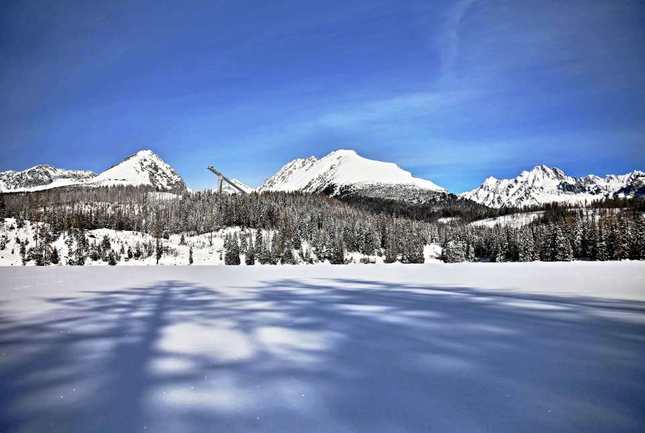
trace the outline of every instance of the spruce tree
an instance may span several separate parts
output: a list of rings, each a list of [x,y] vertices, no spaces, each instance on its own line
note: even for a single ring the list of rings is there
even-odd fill
[[[463,242],[455,240],[450,240],[444,244],[444,247],[442,251],[442,258],[444,262],[449,263],[456,263],[465,261],[466,257],[466,249]]]
[[[418,235],[414,233],[410,233],[407,237],[406,242],[404,245],[402,256],[402,263],[424,263],[424,242]]]
[[[58,249],[55,247],[53,247],[51,252],[50,259],[51,263],[55,265],[59,264],[60,258],[58,253]]]
[[[159,260],[161,259],[163,253],[163,249],[162,245],[161,240],[158,236],[155,240],[155,252],[156,264],[159,264]]]
[[[255,263],[255,250],[252,243],[249,241],[246,254],[245,257],[245,264],[248,265],[254,265]]]
[[[225,251],[224,260],[226,265],[240,265],[240,254],[239,245],[236,238],[230,234],[226,236],[224,245]]]
[[[474,262],[476,258],[475,255],[475,251],[474,247],[471,243],[467,243],[466,246],[465,256],[465,260],[470,262]]]
[[[288,240],[284,242],[283,246],[283,250],[281,258],[281,263],[284,264],[296,264],[296,260],[294,256],[293,251],[291,244],[292,243]]]
[[[550,246],[550,260],[555,261],[569,261],[573,260],[573,251],[571,245],[569,241],[563,233],[559,225],[555,225],[553,228]]]
[[[331,264],[345,264],[345,248],[342,239],[338,238],[334,244],[330,261]]]

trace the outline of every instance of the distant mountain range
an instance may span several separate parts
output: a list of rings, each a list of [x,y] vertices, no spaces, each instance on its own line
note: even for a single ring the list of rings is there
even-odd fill
[[[119,163],[98,174],[90,171],[80,170],[66,170],[52,167],[48,165],[40,165],[21,171],[8,171],[0,172],[0,192],[29,192],[62,187],[77,186],[91,187],[132,185],[133,186],[149,186],[161,191],[179,191],[186,190],[185,183],[175,170],[151,150],[142,150],[130,156]]]
[[[606,198],[628,198],[645,196],[645,173],[641,171],[635,171],[622,175],[609,175],[602,177],[591,175],[580,177],[567,176],[562,170],[543,165],[539,165],[528,171],[524,171],[518,176],[512,179],[497,179],[493,177],[489,177],[478,187],[459,196],[493,208],[508,207],[524,207],[556,202],[572,204],[584,204]]]
[[[365,197],[391,199],[411,203],[447,203],[448,191],[430,180],[418,178],[393,163],[366,159],[352,150],[340,149],[318,159],[313,156],[290,161],[264,182],[259,188],[255,189],[236,179],[231,180],[246,192],[285,191],[298,191],[306,193],[319,193],[337,197]],[[524,207],[555,202],[575,204],[584,204],[605,198],[622,197],[645,197],[645,172],[635,171],[622,175],[569,177],[560,169],[539,165],[528,171],[524,171],[514,179],[497,179],[489,176],[479,187],[458,196],[464,200],[469,200],[490,207]],[[99,174],[83,170],[65,170],[46,165],[40,165],[21,171],[10,171],[0,172],[0,192],[36,191],[60,187],[79,186],[90,187],[127,185],[152,187],[160,191],[186,191],[187,187],[179,174],[151,150],[142,150]],[[237,193],[235,189],[225,183],[222,189],[228,193]]]

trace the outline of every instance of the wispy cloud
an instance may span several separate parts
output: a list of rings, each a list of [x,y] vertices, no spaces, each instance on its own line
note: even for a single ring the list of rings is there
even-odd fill
[[[460,0],[451,7],[446,15],[441,33],[438,39],[440,46],[441,60],[440,77],[443,78],[452,73],[453,66],[459,53],[460,39],[459,32],[464,18],[471,8],[478,0]]]

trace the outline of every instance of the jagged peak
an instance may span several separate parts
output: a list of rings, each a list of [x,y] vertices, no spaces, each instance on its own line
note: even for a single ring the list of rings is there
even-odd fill
[[[556,167],[551,167],[544,164],[540,164],[535,166],[528,172],[524,171],[523,173],[534,174],[545,174],[548,176],[564,177],[566,175],[564,171]]]
[[[496,177],[492,176],[489,176],[484,180],[483,185],[489,185],[487,186],[494,185],[499,181]]]
[[[31,167],[25,170],[25,171],[36,170],[43,170],[41,169],[50,170],[58,169],[48,164],[38,164],[36,165]]]
[[[566,175],[564,171],[556,167],[550,167],[544,164],[539,164],[528,170],[522,171],[519,176],[512,179],[496,179],[488,176],[479,187],[460,195],[461,196],[492,207],[533,205],[554,202],[581,203],[589,202],[611,196],[626,185],[639,181],[641,174],[637,171],[623,175],[607,175],[603,177],[592,175],[573,177]]]
[[[124,161],[131,159],[151,159],[149,158],[162,159],[155,152],[150,149],[142,149],[138,151],[125,158]]]

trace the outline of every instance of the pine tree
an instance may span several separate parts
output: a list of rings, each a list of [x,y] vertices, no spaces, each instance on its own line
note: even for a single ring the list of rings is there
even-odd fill
[[[224,260],[226,265],[240,265],[240,254],[239,245],[236,238],[230,235],[226,235],[224,246],[225,251]]]
[[[155,240],[155,247],[154,251],[155,251],[156,264],[159,264],[159,260],[161,259],[163,252],[162,242],[160,238],[158,236]]]
[[[603,231],[600,229],[598,235],[595,245],[594,250],[594,259],[600,261],[604,261],[609,260],[609,255]]]
[[[467,242],[466,247],[465,256],[465,260],[470,262],[474,262],[476,258],[475,255],[475,250],[472,244]]]
[[[339,238],[335,241],[330,262],[332,264],[345,264],[345,248],[342,239]]]
[[[395,263],[398,259],[398,248],[393,236],[390,232],[386,232],[385,245],[385,252],[384,263]]]
[[[107,253],[111,248],[111,243],[109,237],[106,235],[104,235],[102,240],[101,243],[101,248]]]
[[[447,263],[456,263],[465,261],[466,257],[466,253],[464,243],[456,240],[450,240],[444,244],[442,251],[442,260]]]
[[[86,251],[88,243],[83,229],[75,231],[76,243],[76,248],[74,252],[74,264],[82,267],[85,263],[86,257]]]
[[[288,240],[284,242],[282,255],[281,258],[281,263],[284,264],[296,264],[296,260],[294,256],[293,251],[291,244],[292,243]]]
[[[72,231],[68,232],[65,239],[65,243],[67,247],[67,264],[70,265],[74,265],[73,250],[73,237],[71,232]]]
[[[417,234],[413,233],[408,233],[410,234],[406,237],[406,241],[404,245],[402,256],[402,263],[424,263],[424,243],[422,239]]]
[[[50,259],[51,263],[55,265],[56,265],[59,263],[60,259],[58,251],[59,250],[55,247],[53,247],[51,252]]]
[[[116,256],[115,258],[115,253],[112,251],[110,251],[108,257],[108,264],[111,266],[115,266],[117,263]]]
[[[556,225],[553,227],[550,245],[550,260],[555,261],[569,261],[573,260],[573,251],[571,245],[569,241],[563,233],[559,225]]]
[[[188,262],[189,260],[189,265],[192,265],[193,263],[193,250],[192,245],[189,249],[189,255]]]
[[[524,232],[520,233],[520,237],[518,243],[518,261],[523,262],[529,262],[535,260],[537,255],[535,251],[535,246],[532,233],[529,229]]]
[[[263,245],[263,239],[262,232],[260,228],[259,227],[256,231],[255,236],[255,247],[256,251],[260,251],[262,249]]]
[[[245,264],[248,265],[254,265],[255,263],[255,250],[252,243],[249,241],[246,254],[245,257]]]
[[[246,254],[248,250],[248,244],[247,237],[245,233],[241,233],[239,239],[240,237],[240,243],[239,241],[240,249],[240,253],[242,254]]]
[[[629,258],[630,248],[630,229],[625,219],[621,217],[617,220],[612,229],[614,233],[612,237],[614,242],[613,253],[612,259],[617,260],[624,260]]]
[[[23,266],[26,265],[27,261],[26,252],[26,247],[24,242],[20,242],[20,247],[19,251],[21,258]]]

